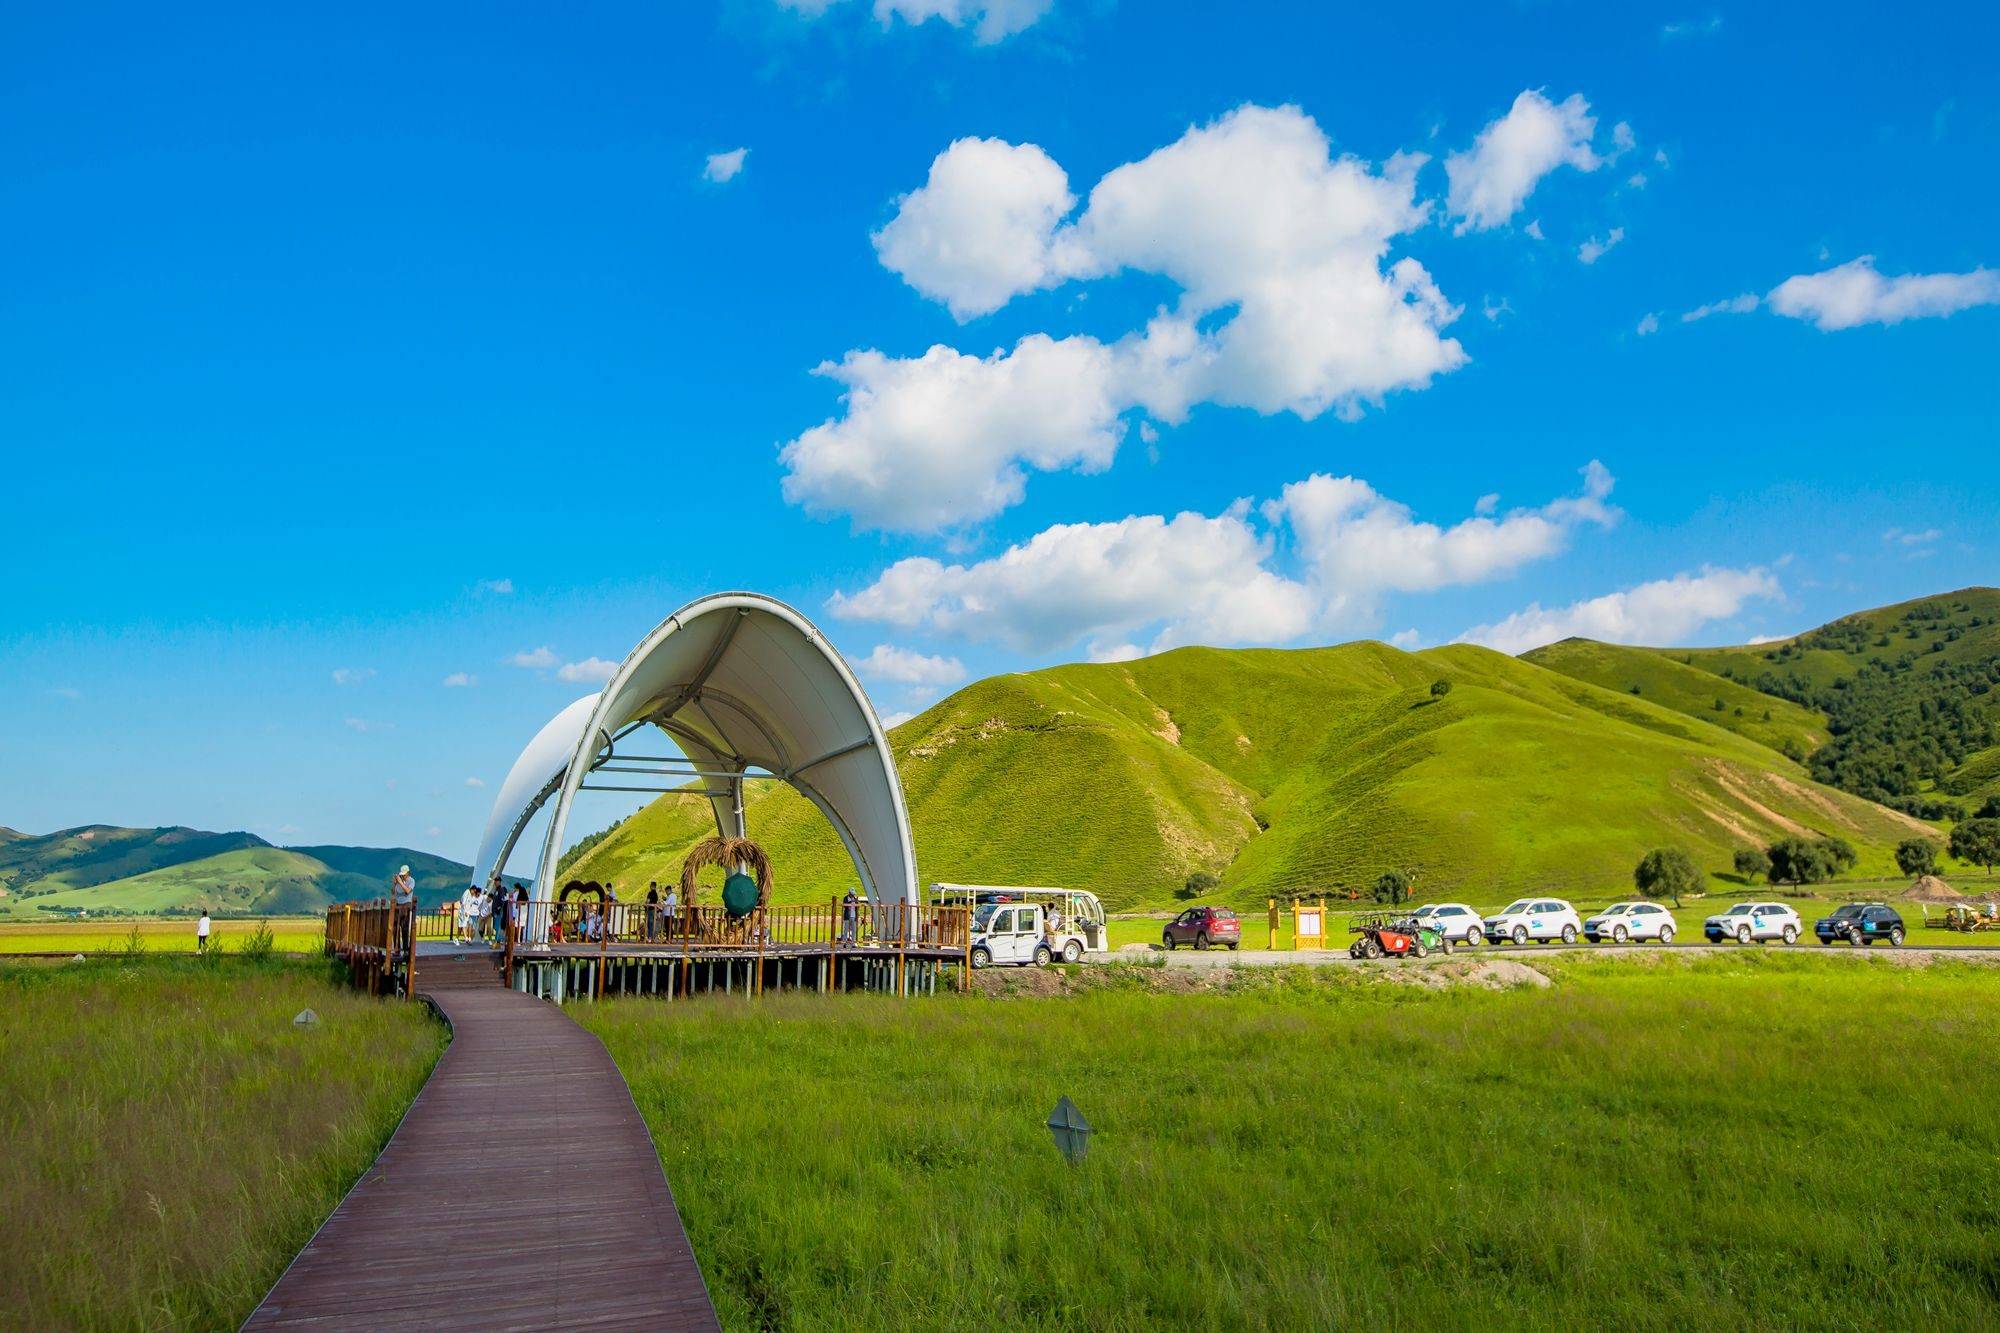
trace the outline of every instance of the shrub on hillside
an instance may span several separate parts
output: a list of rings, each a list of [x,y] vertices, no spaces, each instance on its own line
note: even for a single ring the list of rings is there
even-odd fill
[[[2000,861],[2000,819],[1982,818],[1967,820],[1955,826],[1950,834],[1948,849],[1951,856],[1958,860],[1983,866],[1990,874]]]
[[[1769,876],[1771,869],[1771,859],[1764,850],[1755,848],[1740,848],[1734,853],[1733,860],[1734,870],[1748,882],[1753,882],[1760,877]]]
[[[1936,846],[1931,840],[1922,838],[1911,838],[1898,843],[1895,853],[1896,864],[1902,873],[1913,878],[1935,873],[1937,867]]]
[[[1429,692],[1434,699],[1441,699],[1450,693],[1452,689],[1452,683],[1447,679],[1438,679],[1431,684]]]
[[[1403,871],[1391,869],[1382,873],[1375,882],[1372,892],[1375,901],[1393,906],[1403,903],[1410,895],[1411,877]]]
[[[1682,895],[1700,893],[1705,878],[1690,856],[1680,848],[1660,848],[1647,853],[1634,869],[1634,887],[1643,898],[1671,897],[1679,907]]]
[[[1219,878],[1206,870],[1198,870],[1189,874],[1181,887],[1177,892],[1177,896],[1182,899],[1191,899],[1213,890],[1219,885]]]
[[[1799,837],[1788,837],[1772,844],[1767,850],[1770,863],[1769,879],[1773,883],[1787,883],[1800,887],[1829,880],[1854,866],[1858,857],[1851,845],[1838,838],[1811,840]]]

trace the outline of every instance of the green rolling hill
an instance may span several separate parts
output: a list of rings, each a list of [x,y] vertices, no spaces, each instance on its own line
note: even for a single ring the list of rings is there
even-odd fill
[[[1936,829],[1810,780],[1802,768],[1767,746],[1698,715],[1473,646],[1408,653],[1374,642],[1294,651],[1188,648],[1125,664],[1071,665],[978,681],[896,729],[892,736],[915,829],[920,873],[928,881],[1070,884],[1097,890],[1114,909],[1167,906],[1188,872],[1205,868],[1222,876],[1221,898],[1249,907],[1271,894],[1365,886],[1385,868],[1419,867],[1422,895],[1485,901],[1530,889],[1579,893],[1617,889],[1649,847],[1678,844],[1721,871],[1735,848],[1795,833],[1842,836],[1861,850],[1863,870],[1888,871],[1894,841]],[[615,881],[629,893],[675,877],[687,847],[710,832],[706,803],[670,794],[630,817],[585,852],[567,874]],[[777,900],[812,900],[841,890],[852,873],[831,829],[801,797],[780,788],[761,793],[749,809],[751,832],[774,857]],[[1440,678],[1453,686],[1441,700],[1429,692]]]
[[[1974,587],[1853,614],[1793,638],[1764,644],[1706,649],[1629,648],[1574,639],[1528,653],[1528,661],[1613,689],[1639,686],[1640,694],[1691,716],[1710,720],[1805,759],[1811,772],[1825,782],[1878,801],[1908,803],[1945,796],[1972,808],[2000,789],[2000,588]]]
[[[143,829],[91,825],[41,836],[20,834],[0,840],[0,920],[34,920],[69,914],[194,915],[203,909],[226,914],[312,914],[330,902],[381,896],[398,865],[408,863],[417,882],[419,902],[432,907],[458,895],[471,871],[466,865],[410,849],[330,846],[281,848],[245,832],[217,833],[178,827]]]

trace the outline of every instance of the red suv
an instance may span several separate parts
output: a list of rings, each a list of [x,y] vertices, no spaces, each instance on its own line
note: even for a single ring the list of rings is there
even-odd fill
[[[1197,949],[1206,949],[1216,944],[1235,950],[1240,946],[1241,932],[1237,916],[1231,909],[1216,907],[1195,907],[1186,910],[1165,925],[1162,935],[1162,943],[1169,951],[1184,943],[1191,943]]]

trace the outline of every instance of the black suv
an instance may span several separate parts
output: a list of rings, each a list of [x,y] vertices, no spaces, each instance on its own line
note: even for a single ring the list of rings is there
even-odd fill
[[[1851,903],[1837,909],[1831,916],[1817,920],[1814,926],[1815,934],[1824,946],[1842,939],[1852,946],[1871,945],[1878,939],[1887,939],[1892,946],[1901,947],[1905,937],[1904,921],[1894,909],[1879,903]]]

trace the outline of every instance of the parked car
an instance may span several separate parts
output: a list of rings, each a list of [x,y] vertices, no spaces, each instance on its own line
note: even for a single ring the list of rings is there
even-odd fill
[[[1871,945],[1878,939],[1887,939],[1893,947],[1900,947],[1905,939],[1904,921],[1893,908],[1881,903],[1850,903],[1839,908],[1828,917],[1816,920],[1813,931],[1824,946],[1843,939],[1852,946]]]
[[[1482,943],[1485,937],[1479,914],[1469,906],[1453,903],[1422,905],[1412,916],[1417,923],[1431,927],[1444,940],[1476,946]]]
[[[1086,949],[1084,937],[1073,928],[1055,926],[1042,903],[1009,903],[985,903],[976,909],[972,920],[970,960],[975,969],[1002,964],[1047,966],[1057,955],[1067,962],[1080,962]]]
[[[1573,943],[1581,932],[1582,924],[1578,914],[1571,904],[1563,900],[1550,898],[1516,900],[1499,913],[1482,920],[1482,933],[1495,943],[1526,944],[1530,939],[1541,943],[1560,939],[1564,944]]]
[[[1613,904],[1582,923],[1584,937],[1593,944],[1606,940],[1618,943],[1650,939],[1666,944],[1671,944],[1676,928],[1674,917],[1665,907],[1652,902],[1632,901]]]
[[[1199,906],[1187,909],[1163,927],[1162,943],[1169,951],[1181,944],[1191,944],[1199,951],[1215,946],[1225,946],[1233,951],[1239,948],[1241,937],[1240,923],[1233,910],[1220,907]]]
[[[1704,934],[1711,943],[1728,939],[1747,945],[1753,941],[1780,940],[1789,946],[1803,933],[1803,924],[1795,909],[1781,903],[1761,902],[1736,904],[1723,913],[1709,916],[1704,923]]]

